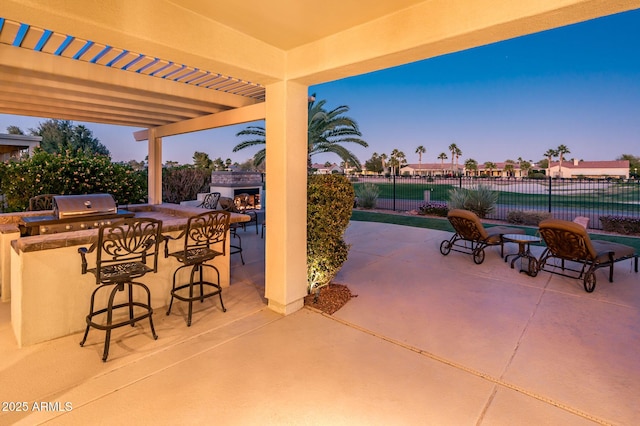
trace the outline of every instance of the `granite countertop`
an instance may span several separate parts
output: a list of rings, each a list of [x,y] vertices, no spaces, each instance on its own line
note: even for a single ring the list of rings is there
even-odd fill
[[[11,242],[12,247],[17,253],[45,250],[82,245],[89,245],[97,241],[98,235],[98,228],[86,230],[22,237]],[[151,205],[143,204],[137,205],[121,206],[125,209],[135,213],[136,217],[148,217],[163,221],[162,233],[184,230],[189,217],[202,213],[202,208],[172,204]],[[19,232],[17,224],[22,214],[13,214],[19,219],[5,219],[4,223],[0,221],[0,232],[7,233]],[[250,217],[243,214],[231,213],[231,223],[250,221]],[[38,212],[41,214],[50,214],[50,212]]]

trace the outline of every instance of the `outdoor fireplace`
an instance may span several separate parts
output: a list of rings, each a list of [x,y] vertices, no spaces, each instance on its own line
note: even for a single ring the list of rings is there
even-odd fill
[[[219,192],[222,197],[233,198],[238,194],[245,193],[255,196],[255,204],[258,206],[263,198],[262,190],[263,184],[263,177],[261,173],[255,172],[212,172],[210,192]]]

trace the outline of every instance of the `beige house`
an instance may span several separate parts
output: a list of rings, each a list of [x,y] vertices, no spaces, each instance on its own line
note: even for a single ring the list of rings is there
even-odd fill
[[[306,205],[307,143],[307,107],[308,87],[315,85],[489,44],[640,7],[640,0],[547,0],[525,1],[501,0],[403,0],[368,2],[360,0],[326,0],[320,8],[317,3],[296,0],[224,2],[188,0],[112,0],[108,2],[77,0],[3,0],[0,17],[4,19],[0,34],[0,113],[132,126],[132,143],[147,143],[149,155],[149,203],[161,204],[161,173],[163,137],[265,119],[269,199],[266,210],[269,223],[269,237],[266,241],[265,296],[271,309],[286,315],[301,308],[307,289],[306,256]]]
[[[520,168],[519,163],[511,163],[512,168],[510,171],[508,168],[509,163],[505,162],[496,162],[494,168],[490,169],[486,168],[484,163],[478,164],[478,168],[474,175],[485,175],[493,177],[498,177],[502,178],[515,177],[517,178],[524,177],[523,172]],[[465,169],[465,175],[472,176],[474,172]]]
[[[329,166],[324,165],[326,164],[315,163],[310,166],[317,171],[313,172],[316,174],[324,174],[343,173],[344,171],[341,167],[334,163],[333,163]]]
[[[563,161],[561,167],[559,162],[552,162],[548,171],[548,175],[558,178],[574,178],[581,177],[601,179],[609,177],[629,179],[629,160],[599,161],[585,161],[574,159],[567,161]]]
[[[400,169],[400,175],[408,174],[414,176],[414,175],[421,176],[441,176],[448,175],[453,173],[452,168],[450,163],[424,163],[420,164],[409,164],[405,166]],[[460,170],[462,170],[462,166],[460,166]]]

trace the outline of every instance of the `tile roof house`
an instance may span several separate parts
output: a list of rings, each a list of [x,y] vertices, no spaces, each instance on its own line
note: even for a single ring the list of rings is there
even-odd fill
[[[400,169],[400,174],[421,175],[432,176],[436,176],[448,174],[452,173],[452,168],[450,163],[444,162],[446,163],[436,163],[408,164],[404,166]],[[460,171],[465,167],[461,165],[458,165]]]
[[[569,178],[585,177],[594,178],[601,178],[612,177],[629,179],[629,160],[599,161],[586,161],[574,159],[572,160],[563,161],[561,169],[559,162],[551,162],[548,172],[552,177]]]

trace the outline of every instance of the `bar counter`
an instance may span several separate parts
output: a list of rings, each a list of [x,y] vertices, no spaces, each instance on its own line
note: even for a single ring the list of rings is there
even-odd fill
[[[90,296],[96,285],[94,274],[81,274],[81,259],[77,248],[88,247],[97,240],[98,230],[94,229],[53,234],[21,237],[17,225],[20,215],[33,215],[39,212],[29,213],[0,215],[0,265],[2,269],[2,301],[11,303],[11,322],[19,347],[25,346],[57,338],[83,330],[86,325],[85,318],[89,310]],[[124,208],[135,213],[135,217],[148,217],[163,221],[162,234],[176,237],[185,228],[188,218],[203,212],[201,208],[171,204],[155,205],[131,205]],[[150,288],[155,315],[164,314],[164,307],[169,304],[173,273],[181,265],[172,257],[164,258],[163,242],[158,260],[158,273],[146,275],[138,280]],[[230,280],[229,238],[227,238],[226,256],[219,256],[211,262],[220,272],[221,286],[228,287]],[[248,221],[250,216],[232,213],[231,223]],[[183,239],[169,242],[170,251],[179,250],[183,245]],[[95,252],[88,254],[89,266],[95,265]],[[178,275],[179,282],[188,281],[188,271]],[[184,310],[174,308],[172,315],[180,315]],[[39,214],[51,214],[50,210]]]

